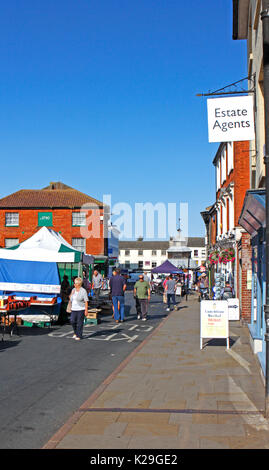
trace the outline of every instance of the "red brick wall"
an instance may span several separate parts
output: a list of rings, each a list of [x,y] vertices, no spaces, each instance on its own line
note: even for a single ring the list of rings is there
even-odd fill
[[[238,220],[241,212],[246,191],[250,188],[250,179],[249,156],[249,141],[242,141],[238,142],[234,142],[234,168],[228,176],[226,170],[226,179],[221,187],[217,193],[216,198],[218,201],[220,194],[220,190],[227,187],[230,183],[234,183],[234,226],[238,226]],[[222,219],[220,222],[222,227]],[[232,228],[231,223],[230,224],[230,228]]]
[[[235,192],[235,207],[234,211],[235,221],[235,226],[238,226],[238,222],[241,212],[243,205],[245,194],[248,189],[250,189],[250,178],[249,155],[249,141],[243,142],[234,142],[234,170]]]
[[[252,269],[251,256],[252,258],[252,251],[250,239],[250,235],[243,231],[241,241],[241,246],[239,252],[239,257],[241,261],[240,266],[238,266],[241,270],[241,274],[240,297],[239,295],[240,304],[241,318],[244,322],[249,323],[251,322],[251,289],[247,289],[247,271]],[[238,286],[239,284],[239,269],[238,271]]]
[[[94,226],[100,228],[99,232],[100,236],[89,237],[91,229],[90,225],[87,230],[81,230],[81,227],[72,227],[72,213],[76,210],[68,209],[38,209],[11,210],[0,210],[0,246],[5,247],[5,238],[18,238],[20,243],[30,237],[40,229],[38,225],[38,212],[52,212],[53,216],[53,226],[51,228],[57,232],[61,232],[61,234],[68,243],[72,244],[72,238],[86,238],[86,252],[93,255],[104,254],[103,224],[100,222],[100,218],[103,214],[103,210],[96,210],[93,215],[91,211],[89,211],[90,220],[93,222]],[[19,212],[19,227],[5,227],[5,212]]]

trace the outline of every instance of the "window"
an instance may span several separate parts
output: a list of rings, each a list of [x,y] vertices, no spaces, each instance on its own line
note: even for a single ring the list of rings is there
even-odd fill
[[[156,250],[152,250],[152,256],[156,256],[157,255],[157,251]]]
[[[227,145],[227,171],[228,175],[229,175],[233,168],[234,164],[233,159],[234,159],[233,150],[233,142],[228,142]]]
[[[72,238],[72,245],[76,250],[84,252],[86,251],[86,239],[84,238]]]
[[[143,267],[143,261],[139,261],[138,264],[138,268],[142,269]]]
[[[130,268],[130,261],[126,260],[125,261],[125,268],[128,268],[126,269]]]
[[[8,226],[19,226],[19,213],[11,212],[13,213],[5,213],[5,225]]]
[[[152,268],[154,268],[158,265],[157,264],[156,262],[152,262]]]
[[[161,250],[161,254],[162,256],[166,256],[166,250]]]
[[[138,250],[138,256],[143,256],[143,250]]]
[[[19,239],[15,238],[6,238],[5,241],[5,248],[10,248],[19,244]]]
[[[72,226],[86,226],[86,213],[84,212],[72,212]]]
[[[194,257],[198,257],[198,251],[196,248],[194,251]]]
[[[130,256],[130,250],[125,250],[125,256]]]

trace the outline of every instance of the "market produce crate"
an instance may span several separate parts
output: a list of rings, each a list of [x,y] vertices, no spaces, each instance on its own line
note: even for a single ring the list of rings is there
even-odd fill
[[[33,323],[25,320],[23,320],[23,325],[25,326],[32,327],[33,325]]]
[[[9,326],[15,323],[15,318],[14,316],[6,317],[2,316],[1,319],[1,325],[5,326]],[[22,319],[18,317],[17,316],[16,323],[18,326],[22,325]]]
[[[92,308],[90,309],[89,309],[84,321],[85,324],[91,324],[89,323],[96,324],[100,322],[99,314],[100,314],[101,309],[96,308]]]
[[[85,317],[84,322],[84,324],[96,324],[100,323],[101,320],[98,318],[93,318]]]
[[[24,320],[23,321],[23,325],[26,326],[31,327],[35,326],[43,328],[45,327],[49,327],[51,324],[50,322],[46,322],[44,321],[36,323],[37,322],[31,322]]]

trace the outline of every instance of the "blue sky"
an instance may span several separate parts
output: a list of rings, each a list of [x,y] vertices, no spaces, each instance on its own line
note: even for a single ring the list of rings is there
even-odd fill
[[[0,17],[0,58],[1,64],[0,87],[0,144],[2,167],[0,198],[23,188],[36,189],[44,187],[51,181],[61,181],[102,201],[103,194],[111,194],[113,204],[126,201],[133,207],[136,202],[189,203],[189,236],[204,236],[204,225],[199,212],[215,200],[215,177],[212,163],[218,144],[208,144],[206,99],[196,97],[196,93],[215,90],[247,76],[245,41],[232,41],[232,0],[135,0],[46,0],[10,0],[1,4]]]

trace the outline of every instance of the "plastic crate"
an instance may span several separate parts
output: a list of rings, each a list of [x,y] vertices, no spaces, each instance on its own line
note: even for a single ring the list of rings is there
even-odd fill
[[[96,324],[100,323],[100,319],[98,318],[85,318],[84,320],[84,324]]]

